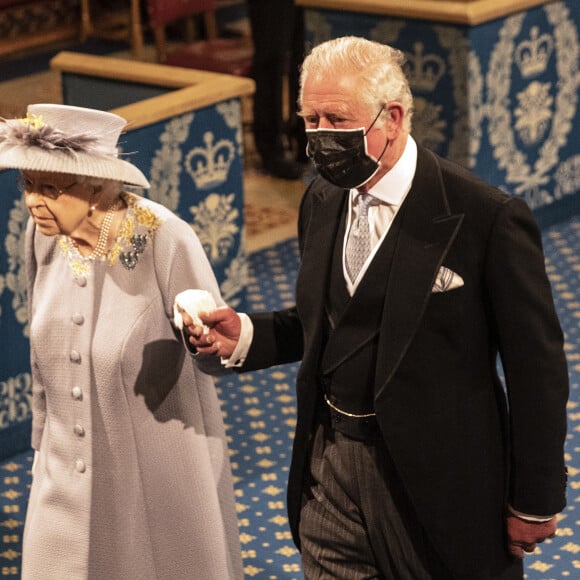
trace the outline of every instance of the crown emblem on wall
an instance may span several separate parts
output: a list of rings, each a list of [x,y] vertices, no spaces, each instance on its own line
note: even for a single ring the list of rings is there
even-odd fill
[[[423,54],[424,45],[420,41],[414,44],[414,53],[406,53],[407,61],[404,66],[404,71],[408,79],[410,85],[414,88],[425,91],[433,91],[446,70],[445,62],[443,58],[435,54]]]
[[[522,41],[516,48],[514,58],[516,63],[520,70],[523,77],[530,77],[542,73],[546,70],[548,62],[554,47],[553,41],[550,35],[546,33],[539,35],[539,27],[533,26],[530,32],[530,39]]]
[[[188,154],[186,158],[186,167],[188,172],[199,189],[208,189],[227,180],[229,169],[235,156],[235,149],[233,144],[229,141],[225,139],[219,140],[215,145],[213,144],[214,136],[212,132],[205,132],[203,139],[205,143],[205,148],[201,147],[193,148]]]

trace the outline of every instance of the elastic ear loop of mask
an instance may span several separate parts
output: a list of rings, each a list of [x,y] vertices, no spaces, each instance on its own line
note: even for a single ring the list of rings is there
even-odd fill
[[[368,129],[364,134],[365,138],[370,131],[374,125],[377,121],[384,110],[386,103],[382,105],[378,113],[372,122]]]
[[[386,103],[381,106],[381,107],[378,113],[366,132],[364,133],[365,139],[368,134],[374,125],[377,121],[384,110]],[[381,160],[385,153],[390,142],[388,138],[387,139],[384,148],[380,155],[376,160],[377,164]]]

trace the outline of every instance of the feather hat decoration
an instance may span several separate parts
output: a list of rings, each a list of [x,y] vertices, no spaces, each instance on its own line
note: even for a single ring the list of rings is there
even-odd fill
[[[0,167],[36,171],[65,173],[117,180],[125,183],[142,187],[149,187],[149,182],[140,170],[129,162],[119,158],[117,146],[118,139],[126,124],[125,119],[113,113],[74,106],[50,104],[29,105],[25,119],[0,120]]]

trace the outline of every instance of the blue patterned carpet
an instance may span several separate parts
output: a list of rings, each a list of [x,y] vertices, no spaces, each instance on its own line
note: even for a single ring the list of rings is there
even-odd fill
[[[299,557],[289,534],[285,508],[285,491],[295,419],[294,378],[298,365],[287,365],[276,369],[220,379],[218,386],[230,439],[231,457],[234,472],[240,529],[246,577],[264,580],[302,580]],[[548,271],[553,285],[556,303],[565,332],[572,388],[569,406],[569,432],[566,451],[569,470],[568,505],[561,516],[559,537],[547,542],[525,561],[526,578],[530,580],[555,580],[580,578],[580,515],[577,511],[580,500],[580,268],[580,218],[576,217],[544,231],[544,239]],[[0,577],[19,578],[21,541],[30,475],[31,454],[26,452],[0,464]],[[249,298],[252,310],[280,308],[292,304],[298,255],[296,242],[291,240],[251,255]]]

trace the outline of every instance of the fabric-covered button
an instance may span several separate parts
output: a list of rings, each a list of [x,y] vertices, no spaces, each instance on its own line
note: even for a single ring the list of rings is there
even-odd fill
[[[74,427],[74,432],[77,436],[82,437],[85,435],[85,429],[80,424],[76,424]]]
[[[73,362],[77,363],[81,361],[81,356],[79,352],[75,350],[72,350],[70,353],[70,360]]]
[[[86,471],[86,466],[85,462],[81,459],[77,459],[75,465],[76,472],[83,473]]]
[[[77,276],[75,279],[76,283],[81,287],[85,287],[87,283],[87,280],[86,276],[80,275],[82,276]]]
[[[76,386],[71,389],[71,394],[74,400],[81,400],[83,395],[81,387],[77,386]]]
[[[73,323],[77,325],[82,325],[84,322],[84,316],[80,313],[75,313],[74,315],[73,313],[72,319]]]

